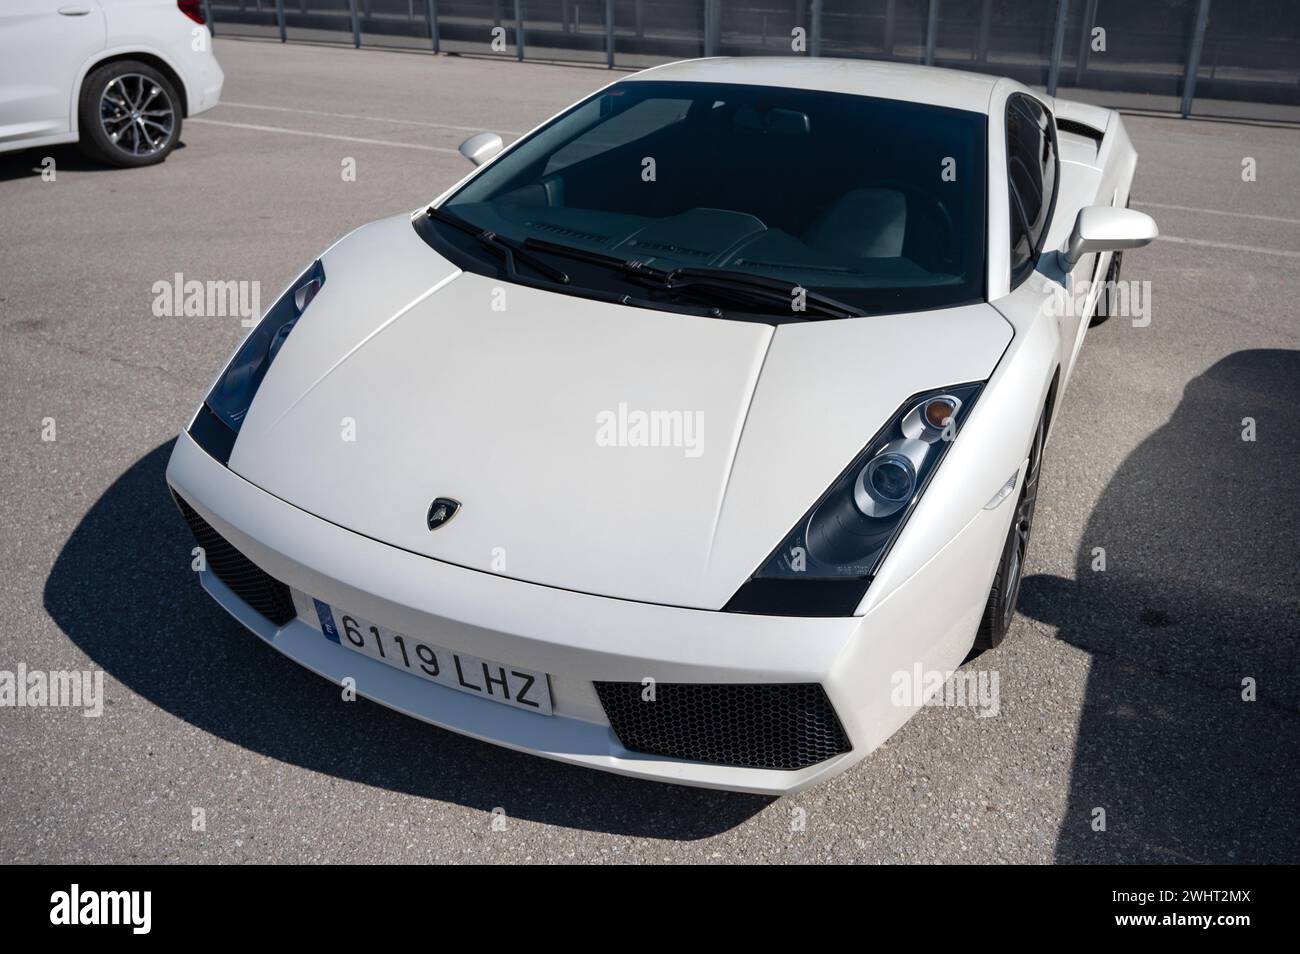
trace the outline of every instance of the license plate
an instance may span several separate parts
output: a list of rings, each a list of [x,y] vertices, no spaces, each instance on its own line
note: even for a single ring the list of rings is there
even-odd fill
[[[324,634],[347,648],[398,669],[432,682],[498,702],[546,715],[552,715],[552,702],[547,674],[484,659],[448,649],[392,631],[353,614],[342,612],[316,599],[314,605]]]

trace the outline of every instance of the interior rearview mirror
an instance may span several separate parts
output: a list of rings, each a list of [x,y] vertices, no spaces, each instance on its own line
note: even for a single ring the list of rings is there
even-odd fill
[[[1084,207],[1078,214],[1073,229],[1061,254],[1068,268],[1073,268],[1084,255],[1145,246],[1158,236],[1158,229],[1154,220],[1144,213],[1129,209],[1106,206]]]
[[[459,152],[476,166],[481,165],[502,150],[503,146],[502,138],[498,134],[487,132],[483,132],[470,137],[459,145]]]

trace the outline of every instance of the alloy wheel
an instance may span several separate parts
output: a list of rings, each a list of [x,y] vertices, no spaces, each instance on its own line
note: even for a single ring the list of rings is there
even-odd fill
[[[166,90],[152,78],[137,73],[126,73],[113,78],[106,86],[101,96],[99,113],[101,126],[108,140],[126,154],[137,157],[153,155],[165,149],[174,133],[176,117],[174,105]]]

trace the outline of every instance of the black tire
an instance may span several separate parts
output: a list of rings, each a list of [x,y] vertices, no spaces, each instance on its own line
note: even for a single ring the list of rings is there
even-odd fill
[[[1098,298],[1096,307],[1089,323],[1089,327],[1094,327],[1106,321],[1115,312],[1115,284],[1119,279],[1121,264],[1122,252],[1116,251],[1113,255],[1104,279],[1106,284]]]
[[[977,652],[995,648],[1004,640],[1011,624],[1020,590],[1036,504],[1042,454],[1047,423],[1047,413],[1045,409],[1038,423],[1030,450],[1028,467],[991,589],[973,646]]]
[[[80,148],[91,158],[118,167],[139,167],[163,162],[179,139],[182,123],[182,102],[173,83],[155,68],[135,60],[118,60],[94,69],[83,84],[79,101]]]

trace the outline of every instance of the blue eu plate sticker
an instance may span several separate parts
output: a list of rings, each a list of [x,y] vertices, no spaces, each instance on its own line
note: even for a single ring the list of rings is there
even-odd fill
[[[336,643],[340,643],[340,638],[329,605],[319,600],[312,598],[322,630],[325,636]]]

